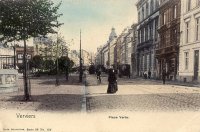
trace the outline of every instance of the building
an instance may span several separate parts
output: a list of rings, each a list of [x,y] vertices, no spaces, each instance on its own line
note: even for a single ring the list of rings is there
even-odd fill
[[[75,50],[71,50],[69,53],[68,57],[74,62],[74,67],[78,67],[80,64],[80,57],[78,56],[80,56],[79,52]]]
[[[115,52],[116,40],[118,39],[114,38],[110,43],[110,55],[109,53],[110,57],[109,62],[110,60],[109,64],[112,66],[115,66],[114,59]]]
[[[102,60],[102,46],[101,46],[97,48],[97,53],[95,55],[95,63],[96,67],[98,65],[103,65]]]
[[[199,60],[200,40],[200,1],[198,0],[181,0],[181,30],[180,46],[179,59],[179,79],[182,81],[195,81],[200,82],[200,77],[199,79],[200,74],[199,73],[200,69]]]
[[[131,63],[132,65],[131,61],[132,47],[133,33],[133,29],[131,28],[126,29],[128,30],[126,35],[125,38],[125,43],[124,48],[125,46],[125,64],[127,64],[131,66],[132,68]],[[132,72],[132,69],[131,70]]]
[[[16,47],[16,65],[20,68],[22,68],[23,64],[24,49],[24,47]],[[34,55],[34,47],[32,46],[29,47],[28,46],[26,50],[27,54],[27,60],[31,60]]]
[[[0,69],[5,69],[14,68],[14,50],[11,48],[0,47]]]
[[[115,32],[115,28],[113,28],[112,27],[111,32],[109,36],[109,40],[105,43],[107,44],[105,44],[99,48],[97,48],[96,61],[96,66],[97,64],[102,65],[107,69],[112,65],[113,67],[115,64],[115,48],[117,36]]]
[[[132,42],[132,44],[131,49],[132,47],[131,54],[131,73],[133,74],[131,74],[133,78],[136,77],[138,72],[137,71],[137,55],[136,57],[137,53],[137,34],[138,36],[137,31],[137,24],[134,24],[131,26],[133,35]]]
[[[61,40],[62,41],[58,44],[58,48],[57,45],[55,42],[53,42],[52,38],[48,37],[38,36],[40,37],[35,37],[33,40],[34,50],[34,52],[35,50],[34,55],[39,55],[46,59],[56,59],[56,53],[58,49],[58,57],[63,56],[68,56],[68,54],[69,50],[67,45],[66,44],[66,43]]]
[[[158,44],[158,34],[157,30],[159,25],[159,0],[140,0],[136,3],[138,14],[138,24],[137,29],[138,35],[137,54],[137,59],[138,65],[137,69],[138,73],[139,76],[143,76],[143,73],[146,72],[151,71],[152,75],[153,79],[154,78],[157,76],[156,71],[155,51],[156,44],[157,46]]]
[[[115,30],[115,28],[112,28],[111,31],[108,42],[108,66],[114,66],[114,50],[116,43],[117,36]]]
[[[127,51],[127,38],[126,40],[127,37],[129,28],[127,28],[129,27],[125,28],[122,32],[120,36],[120,39],[119,43],[120,41],[119,46],[120,50],[120,54],[119,58],[120,56],[120,62],[119,60],[120,64],[126,64],[127,62],[127,54],[128,56]]]
[[[163,77],[162,76],[162,72],[165,71],[167,74],[167,78],[171,80],[176,80],[177,76],[178,60],[179,49],[180,39],[180,17],[181,5],[181,1],[179,0],[161,0],[160,7],[160,26],[158,30],[160,36],[160,40],[159,44],[156,48],[156,58],[158,61],[158,68],[157,66],[159,78]]]
[[[82,59],[82,63],[84,66],[88,66],[91,65],[92,61],[91,63],[91,54],[87,51],[83,49],[82,50],[82,55],[81,53]]]

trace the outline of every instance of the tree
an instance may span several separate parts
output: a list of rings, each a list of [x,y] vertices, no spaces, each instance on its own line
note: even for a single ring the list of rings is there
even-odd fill
[[[43,62],[43,58],[39,55],[36,55],[35,57],[34,55],[30,62],[31,63],[31,67],[35,68],[36,69],[41,69],[42,67]]]
[[[43,68],[46,70],[50,71],[51,70],[55,67],[54,61],[52,60],[44,60],[43,64]]]
[[[56,33],[55,29],[63,24],[59,23],[58,24],[58,19],[61,15],[62,14],[58,14],[58,10],[61,4],[55,5],[54,4],[51,0],[0,0],[0,41],[7,42],[7,41],[22,40],[24,41],[24,49],[23,64],[25,68],[24,69],[24,99],[26,100],[30,100],[30,94],[28,89],[27,70],[26,49],[26,40],[32,37],[36,37],[39,35],[43,35],[43,36],[49,33]]]

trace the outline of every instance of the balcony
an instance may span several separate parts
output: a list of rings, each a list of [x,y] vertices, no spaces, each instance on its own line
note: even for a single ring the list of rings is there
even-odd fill
[[[144,42],[138,44],[137,49],[139,49],[139,50],[144,48],[148,48],[152,46],[153,44],[153,39],[149,40],[148,40]]]
[[[168,54],[177,53],[178,51],[178,47],[173,45],[173,46],[166,47],[164,48],[156,49],[156,55],[157,57],[161,57]]]

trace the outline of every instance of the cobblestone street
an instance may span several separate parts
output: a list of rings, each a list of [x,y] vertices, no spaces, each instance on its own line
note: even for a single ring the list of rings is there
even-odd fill
[[[199,132],[199,126],[200,116],[199,112],[200,108],[200,89],[197,87],[189,87],[170,84],[168,81],[166,85],[162,85],[161,81],[147,80],[138,78],[136,79],[130,79],[122,78],[117,80],[119,85],[117,94],[107,94],[107,75],[103,76],[101,84],[97,84],[96,75],[87,75],[86,80],[86,87],[78,81],[78,74],[70,76],[70,80],[66,83],[64,77],[60,76],[60,86],[55,88],[55,77],[47,76],[31,79],[32,86],[31,89],[32,101],[26,102],[22,101],[23,97],[23,87],[22,79],[20,78],[18,83],[20,87],[19,92],[7,93],[2,93],[0,97],[0,132],[2,128],[9,129],[14,128],[33,129],[33,131],[38,128],[47,129],[51,130],[53,132],[86,132],[90,131],[95,132],[130,132],[134,131],[149,132],[169,132],[173,131],[180,132]],[[21,119],[16,116],[19,115],[33,115],[36,117],[32,119]],[[14,124],[11,122],[18,122]]]
[[[126,111],[130,112],[139,111],[144,112],[148,111],[161,112],[159,111],[165,112],[188,111],[200,111],[200,88],[196,87],[192,87],[175,85],[168,83],[166,85],[162,85],[161,81],[148,80],[140,79],[118,79],[118,92],[115,94],[109,95],[111,94],[106,94],[107,88],[107,79],[105,75],[102,80],[102,84],[97,84],[95,76],[88,75],[87,79],[88,83],[87,92],[88,92],[87,101],[87,110],[90,112],[97,112],[120,111]]]

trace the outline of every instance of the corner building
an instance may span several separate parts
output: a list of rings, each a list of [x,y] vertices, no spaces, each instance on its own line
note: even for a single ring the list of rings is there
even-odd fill
[[[182,0],[181,9],[181,38],[179,58],[179,80],[182,81],[189,82],[193,81],[196,82],[200,82],[200,73],[199,75],[200,69],[199,55],[200,47],[200,0]]]

